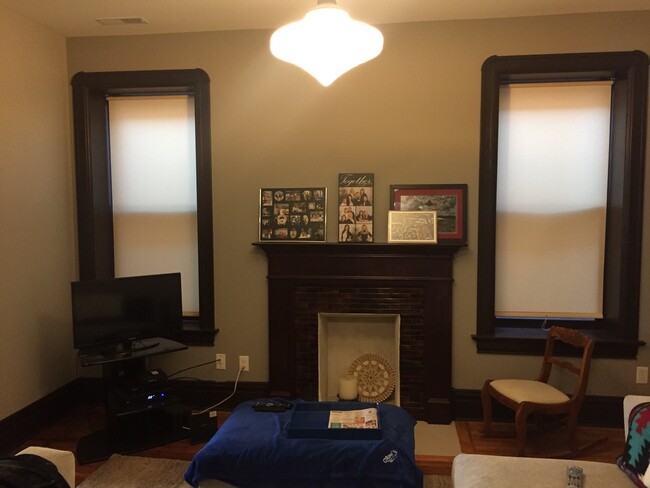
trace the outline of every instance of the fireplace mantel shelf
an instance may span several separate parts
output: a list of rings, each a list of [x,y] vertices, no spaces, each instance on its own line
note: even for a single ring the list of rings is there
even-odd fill
[[[407,255],[433,255],[452,256],[459,250],[467,246],[452,244],[425,244],[403,243],[366,243],[362,244],[325,242],[326,243],[306,242],[286,242],[274,241],[272,242],[254,242],[253,246],[261,247],[267,254],[282,254],[286,253],[297,254],[315,254],[356,255],[363,254],[370,255],[374,254]]]

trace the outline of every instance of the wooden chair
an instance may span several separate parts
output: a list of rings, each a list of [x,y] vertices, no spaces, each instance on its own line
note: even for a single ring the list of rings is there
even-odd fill
[[[515,424],[517,443],[517,456],[524,456],[527,436],[527,423],[529,415],[563,415],[568,417],[569,452],[557,457],[574,457],[581,452],[604,440],[596,441],[585,448],[579,449],[577,441],[577,419],[586,391],[590,367],[590,362],[595,343],[593,339],[577,331],[560,327],[552,327],[548,334],[542,367],[536,380],[504,379],[485,381],[481,394],[484,418],[484,434],[491,435],[492,398],[515,412]],[[553,365],[577,375],[576,387],[571,396],[548,384]],[[567,360],[554,356],[554,345],[557,340],[583,350],[579,367]]]

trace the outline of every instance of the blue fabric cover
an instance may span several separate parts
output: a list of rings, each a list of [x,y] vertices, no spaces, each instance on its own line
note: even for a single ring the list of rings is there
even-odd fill
[[[378,404],[379,422],[383,432],[383,439],[374,440],[288,439],[286,433],[293,409],[280,413],[254,411],[253,405],[262,399],[243,403],[236,407],[227,420],[208,443],[196,454],[186,472],[185,481],[196,488],[201,480],[215,479],[227,482],[240,488],[293,488],[298,487],[321,488],[385,488],[421,488],[423,483],[422,473],[415,464],[414,418],[404,410],[394,405]]]
[[[643,479],[650,463],[650,403],[641,403],[633,408],[630,413],[628,421],[628,434],[624,451],[622,455],[617,459],[617,464],[630,478],[638,487],[648,487],[648,480]]]

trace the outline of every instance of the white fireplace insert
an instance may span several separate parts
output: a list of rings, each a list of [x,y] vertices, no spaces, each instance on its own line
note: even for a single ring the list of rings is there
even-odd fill
[[[342,378],[346,376],[352,363],[363,355],[376,355],[385,360],[393,368],[395,380],[394,392],[384,402],[400,406],[400,314],[341,313],[318,313],[318,389],[320,401],[337,401]]]

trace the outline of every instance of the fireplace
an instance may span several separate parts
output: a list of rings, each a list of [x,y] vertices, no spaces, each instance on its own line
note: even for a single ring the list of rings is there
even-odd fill
[[[340,381],[345,377],[359,372],[350,370],[351,366],[367,356],[371,357],[374,362],[380,360],[385,378],[377,376],[378,380],[390,382],[388,376],[393,382],[392,387],[393,391],[389,394],[390,389],[386,384],[383,392],[375,391],[376,396],[387,397],[383,400],[378,397],[377,401],[400,405],[400,379],[399,375],[400,329],[401,316],[395,314],[336,313],[318,313],[318,399],[322,401],[337,401],[341,387]]]
[[[319,400],[319,314],[380,314],[399,317],[399,355],[399,404],[416,418],[433,423],[450,423],[451,419],[451,325],[453,258],[459,247],[454,245],[294,243],[255,243],[268,255],[269,328],[269,386],[271,395],[309,400]]]

